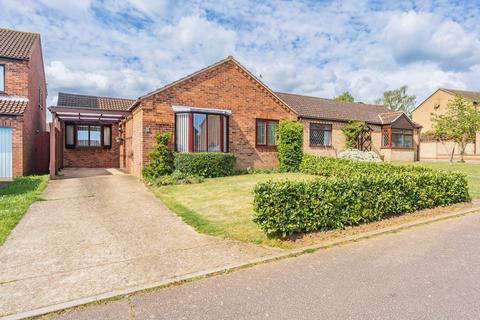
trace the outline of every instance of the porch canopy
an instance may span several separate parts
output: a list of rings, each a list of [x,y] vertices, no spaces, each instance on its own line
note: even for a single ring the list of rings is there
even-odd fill
[[[55,106],[48,108],[52,114],[52,119],[57,118],[58,120],[75,122],[76,121],[83,121],[101,122],[99,123],[117,122],[123,119],[128,113],[128,111],[122,110],[107,110],[103,109],[83,108],[78,108]]]

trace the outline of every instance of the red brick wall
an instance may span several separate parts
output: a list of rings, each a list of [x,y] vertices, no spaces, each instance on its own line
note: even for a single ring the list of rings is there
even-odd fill
[[[65,148],[65,144],[63,144],[63,167],[68,168],[68,167],[79,168],[118,168],[120,165],[120,143],[115,140],[119,133],[117,124],[113,124],[111,133],[112,137],[112,146],[110,149],[98,148],[81,148],[69,149]],[[65,127],[62,125],[61,135],[65,135]]]
[[[22,127],[23,133],[16,136],[22,139],[14,141],[14,148],[22,150],[22,156],[15,156],[14,160],[14,166],[21,166],[21,170],[15,169],[14,172],[22,172],[15,175],[22,175],[37,172],[45,172],[49,168],[41,168],[37,166],[42,152],[49,152],[35,143],[38,135],[45,131],[46,125],[46,86],[40,40],[35,45],[30,61],[26,61],[10,59],[0,59],[0,64],[5,64],[5,91],[0,93],[2,95],[29,97],[29,103],[21,120],[23,123]],[[39,101],[39,88],[43,94],[42,101]],[[20,159],[18,162],[15,159]]]
[[[41,167],[37,166],[41,161],[42,157],[41,153],[48,152],[43,145],[36,143],[40,134],[46,130],[46,97],[47,93],[40,42],[37,42],[28,65],[28,92],[29,104],[24,114],[24,152],[24,173],[43,172],[48,172],[48,167]]]
[[[155,136],[156,132],[174,131],[174,114],[171,105],[176,105],[196,107],[226,109],[231,110],[232,114],[229,120],[229,143],[230,151],[237,157],[237,166],[241,168],[252,167],[275,167],[278,163],[275,148],[255,146],[256,118],[277,120],[286,119],[297,119],[296,115],[278,102],[268,91],[233,62],[229,61],[206,72],[200,74],[178,85],[145,99],[140,103],[143,111],[142,132],[142,140],[141,161],[133,163],[132,173],[138,173],[141,169],[137,166],[141,166],[148,162],[148,154],[155,143]],[[133,152],[135,157],[136,152],[134,148]]]
[[[12,171],[13,177],[22,176],[23,174],[23,117],[19,116],[12,117],[10,116],[0,116],[0,127],[12,127],[12,167]]]
[[[28,97],[28,74],[29,72],[28,61],[0,58],[0,64],[5,65],[5,91],[0,93],[0,95],[21,96]]]

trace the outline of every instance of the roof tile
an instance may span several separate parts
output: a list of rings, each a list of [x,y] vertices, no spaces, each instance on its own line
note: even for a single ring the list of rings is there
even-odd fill
[[[451,93],[460,95],[466,98],[473,100],[480,100],[480,92],[478,91],[470,91],[453,89],[441,88],[444,90]]]
[[[23,114],[25,110],[28,105],[28,99],[23,98],[9,97],[0,97],[0,114],[7,115],[19,115]]]
[[[334,100],[308,96],[286,93],[276,92],[277,96],[295,110],[300,117],[323,119],[342,121],[349,121],[354,120],[361,121],[372,124],[383,124],[378,114],[389,113],[389,109],[382,105],[376,105],[360,103],[342,102]]]
[[[35,42],[41,37],[38,33],[25,32],[1,28],[0,29],[0,57],[27,60],[30,58],[33,51]]]
[[[132,99],[117,98],[83,95],[64,93],[59,92],[58,97],[57,106],[67,107],[74,108],[90,108],[108,110],[128,110],[131,105],[136,101]]]

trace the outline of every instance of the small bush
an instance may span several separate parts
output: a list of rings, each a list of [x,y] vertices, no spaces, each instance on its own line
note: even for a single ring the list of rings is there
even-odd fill
[[[303,124],[298,122],[283,120],[279,122],[278,135],[278,142],[277,146],[278,150],[278,155],[280,166],[280,171],[285,172],[293,171],[294,172],[298,171],[303,155]]]
[[[234,174],[235,170],[235,157],[233,154],[225,153],[176,153],[174,157],[174,162],[175,170],[183,174],[207,178],[227,176]]]
[[[257,184],[254,191],[254,207],[255,213],[253,219],[268,235],[284,235],[299,232],[310,232],[338,228],[381,219],[387,215],[398,214],[431,207],[448,205],[469,199],[466,177],[461,173],[432,170],[421,172],[391,172],[387,174],[380,174],[370,173],[339,178],[321,178],[311,181],[298,182],[293,181],[269,182]]]
[[[156,137],[157,143],[151,152],[149,153],[150,161],[144,168],[142,173],[143,173],[144,178],[148,180],[155,179],[160,176],[171,174],[173,171],[173,155],[172,151],[168,148],[168,143],[172,135],[169,131],[164,133],[157,133]]]

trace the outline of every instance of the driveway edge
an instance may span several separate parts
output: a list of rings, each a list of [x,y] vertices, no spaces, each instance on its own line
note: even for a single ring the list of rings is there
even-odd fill
[[[463,216],[480,211],[480,207],[441,215],[435,217],[422,219],[395,226],[370,231],[334,240],[326,241],[313,245],[297,249],[287,250],[283,252],[266,257],[258,258],[249,260],[242,263],[234,264],[199,272],[191,273],[169,279],[107,292],[100,294],[73,300],[25,312],[0,317],[0,320],[9,320],[30,318],[60,311],[66,309],[99,302],[117,297],[149,290],[164,288],[216,275],[223,274],[261,264],[298,256],[303,254],[312,253],[318,250],[338,246],[403,230],[436,222]]]

